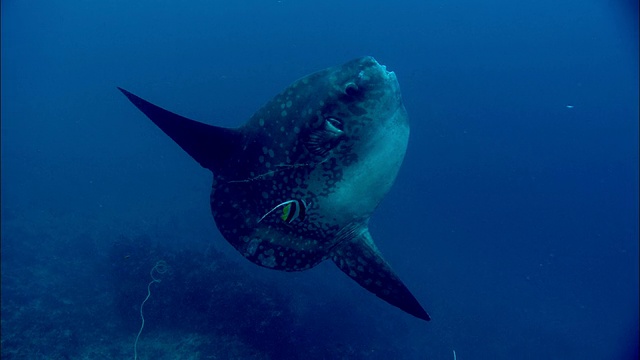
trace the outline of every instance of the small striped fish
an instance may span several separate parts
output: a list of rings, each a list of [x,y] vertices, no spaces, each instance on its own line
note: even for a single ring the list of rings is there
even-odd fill
[[[288,200],[284,202],[279,204],[269,211],[257,221],[260,222],[267,216],[276,210],[282,207],[282,214],[280,217],[285,223],[290,223],[296,219],[304,220],[306,215],[306,211],[307,205],[304,200]]]

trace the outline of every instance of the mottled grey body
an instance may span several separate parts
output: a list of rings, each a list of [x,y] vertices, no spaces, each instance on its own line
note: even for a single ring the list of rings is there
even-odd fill
[[[295,82],[256,112],[246,124],[237,129],[224,129],[197,123],[161,109],[123,90],[130,100],[203,166],[212,170],[214,175],[211,203],[212,212],[218,228],[222,234],[244,257],[261,266],[286,271],[306,270],[330,258],[348,275],[374,294],[416,316],[428,320],[427,314],[379,254],[368,231],[369,217],[393,183],[405,154],[409,133],[408,117],[402,103],[397,77],[369,56],[309,75]],[[302,200],[306,205],[306,217],[288,222],[282,220],[280,211],[268,211],[287,200]]]

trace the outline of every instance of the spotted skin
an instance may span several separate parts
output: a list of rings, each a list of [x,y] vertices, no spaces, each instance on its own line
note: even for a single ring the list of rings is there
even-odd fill
[[[395,74],[379,64],[371,57],[365,57],[314,73],[296,81],[257,111],[244,125],[236,129],[226,129],[198,123],[162,109],[120,88],[132,102],[197,161],[213,172],[213,184],[210,199],[212,214],[219,230],[226,240],[249,260],[261,266],[284,271],[299,271],[308,269],[327,259],[332,259],[340,269],[362,286],[384,300],[421,319],[430,320],[429,316],[380,255],[368,231],[369,217],[393,184],[406,150],[409,134],[408,120]],[[287,222],[282,220],[280,211],[265,215],[279,204],[296,198],[307,203],[305,218]]]

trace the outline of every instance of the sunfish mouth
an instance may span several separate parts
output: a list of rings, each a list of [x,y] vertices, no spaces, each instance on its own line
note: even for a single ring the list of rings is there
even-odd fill
[[[395,72],[388,70],[386,65],[379,64],[373,57],[365,57],[358,60],[360,63],[361,70],[358,75],[358,80],[364,83],[367,83],[374,86],[390,86],[398,91],[399,91],[399,84]]]

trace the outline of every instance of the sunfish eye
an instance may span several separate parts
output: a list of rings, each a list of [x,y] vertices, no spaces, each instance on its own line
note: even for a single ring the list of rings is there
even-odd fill
[[[343,132],[343,123],[339,119],[332,117],[328,117],[326,118],[325,119],[325,129],[334,133],[339,134]]]
[[[346,95],[351,96],[356,96],[358,93],[359,88],[358,87],[355,83],[351,82],[350,82],[346,84],[344,91]]]

